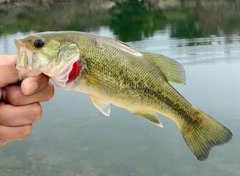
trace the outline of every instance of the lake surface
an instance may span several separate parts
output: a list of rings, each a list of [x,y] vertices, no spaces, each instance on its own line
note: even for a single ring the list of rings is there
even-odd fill
[[[160,120],[165,125],[163,129],[155,126],[123,109],[112,106],[111,117],[105,117],[93,106],[88,96],[80,93],[67,91],[57,88],[55,95],[48,103],[42,103],[43,109],[43,117],[33,127],[33,131],[30,136],[21,141],[14,141],[0,148],[0,176],[7,176],[112,176],[208,176],[212,175],[225,176],[236,176],[240,175],[240,92],[240,18],[239,13],[240,7],[236,4],[223,1],[212,4],[193,4],[185,4],[168,6],[160,4],[154,5],[150,4],[145,1],[133,1],[114,4],[106,1],[105,6],[97,8],[90,3],[48,5],[43,9],[24,5],[16,7],[15,12],[9,13],[9,7],[0,9],[0,18],[2,25],[0,29],[0,54],[12,54],[16,53],[13,43],[13,39],[25,36],[36,31],[59,30],[79,30],[120,39],[137,50],[163,54],[178,61],[186,69],[187,85],[173,85],[185,98],[195,106],[207,113],[228,127],[233,132],[233,139],[227,144],[212,149],[208,159],[204,162],[198,161],[192,154],[186,145],[176,125],[169,118],[159,115]]]

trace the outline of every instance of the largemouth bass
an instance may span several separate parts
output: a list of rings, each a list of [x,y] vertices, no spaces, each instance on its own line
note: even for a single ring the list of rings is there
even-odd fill
[[[35,76],[41,73],[48,75],[57,86],[67,90],[72,90],[88,94],[94,105],[105,115],[110,116],[110,103],[123,108],[127,109],[134,114],[139,116],[158,126],[162,127],[162,124],[156,114],[158,113],[168,117],[176,123],[187,145],[197,159],[203,161],[208,157],[209,152],[212,147],[226,143],[232,138],[232,134],[230,130],[214,119],[202,111],[194,107],[179,93],[172,87],[169,81],[181,84],[185,84],[185,73],[183,67],[176,61],[162,55],[136,51],[124,43],[114,39],[81,32],[68,31],[64,32],[46,32],[33,34],[23,39],[16,39],[15,43],[18,53],[18,60],[16,66],[19,72],[20,80],[30,76]]]

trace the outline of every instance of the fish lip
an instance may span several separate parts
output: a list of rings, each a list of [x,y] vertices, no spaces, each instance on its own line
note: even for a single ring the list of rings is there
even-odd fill
[[[16,49],[17,55],[17,61],[20,59],[23,53],[23,50],[25,50],[25,47],[21,40],[22,39],[14,39],[14,44]]]
[[[33,66],[33,52],[27,49],[24,44],[22,40],[23,39],[14,39],[14,43],[16,48],[17,53],[16,62],[16,69],[18,70],[18,74],[19,80],[22,80],[26,78],[31,76],[35,76],[39,75],[42,71],[37,69],[34,69]],[[21,59],[24,59],[23,54],[25,54],[27,58],[27,59],[26,63],[22,63],[23,60]]]
[[[25,53],[26,49],[24,45],[21,40],[22,39],[14,39],[14,42],[17,54],[17,60],[18,62],[21,57],[23,53],[24,51]],[[15,66],[18,67],[18,64]]]
[[[14,39],[14,43],[17,53],[17,57],[20,57],[20,39]]]
[[[19,65],[19,61],[23,53],[24,47],[22,41],[21,43],[21,39],[14,39],[14,43],[16,50],[17,54],[16,61],[16,68],[18,72],[18,79],[21,80],[22,80],[26,77],[27,77],[25,73],[24,75],[24,72],[25,68],[23,68],[20,66]]]

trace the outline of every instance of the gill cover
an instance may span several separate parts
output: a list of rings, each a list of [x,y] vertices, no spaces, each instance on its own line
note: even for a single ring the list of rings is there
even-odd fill
[[[80,54],[76,44],[70,44],[61,49],[59,53],[55,65],[56,63],[57,70],[55,70],[55,73],[50,76],[56,86],[64,88],[66,88],[69,81],[69,76],[71,73],[74,68],[75,70],[74,64],[79,61],[80,61]],[[80,72],[81,68],[79,67],[76,68],[80,70],[76,73],[80,74]],[[77,77],[77,75],[74,75],[74,77]]]

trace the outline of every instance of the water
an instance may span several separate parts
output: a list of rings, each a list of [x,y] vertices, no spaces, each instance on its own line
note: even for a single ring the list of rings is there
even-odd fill
[[[123,109],[113,106],[111,117],[105,117],[93,106],[87,95],[79,93],[57,89],[53,99],[46,103],[42,103],[43,109],[43,118],[34,125],[32,134],[22,141],[13,141],[0,149],[0,176],[50,176],[54,175],[63,176],[163,176],[189,176],[193,175],[200,176],[205,175],[236,176],[240,175],[240,155],[239,151],[240,99],[240,64],[239,8],[236,4],[220,1],[208,6],[204,3],[194,6],[192,2],[168,7],[160,4],[161,8],[156,6],[146,5],[146,2],[133,1],[116,5],[110,3],[101,8],[97,8],[89,0],[85,4],[68,4],[52,5],[46,4],[44,9],[24,5],[20,6],[10,13],[4,8],[0,10],[0,18],[2,25],[0,29],[0,54],[14,54],[13,38],[23,37],[35,31],[58,30],[80,30],[121,39],[131,46],[138,50],[163,54],[176,60],[184,66],[187,78],[187,85],[177,85],[173,84],[180,93],[195,106],[203,110],[231,129],[234,136],[231,142],[225,145],[213,148],[208,159],[204,162],[199,162],[188,149],[175,124],[168,118],[158,115],[164,126],[163,130]],[[62,21],[57,20],[62,14]]]

